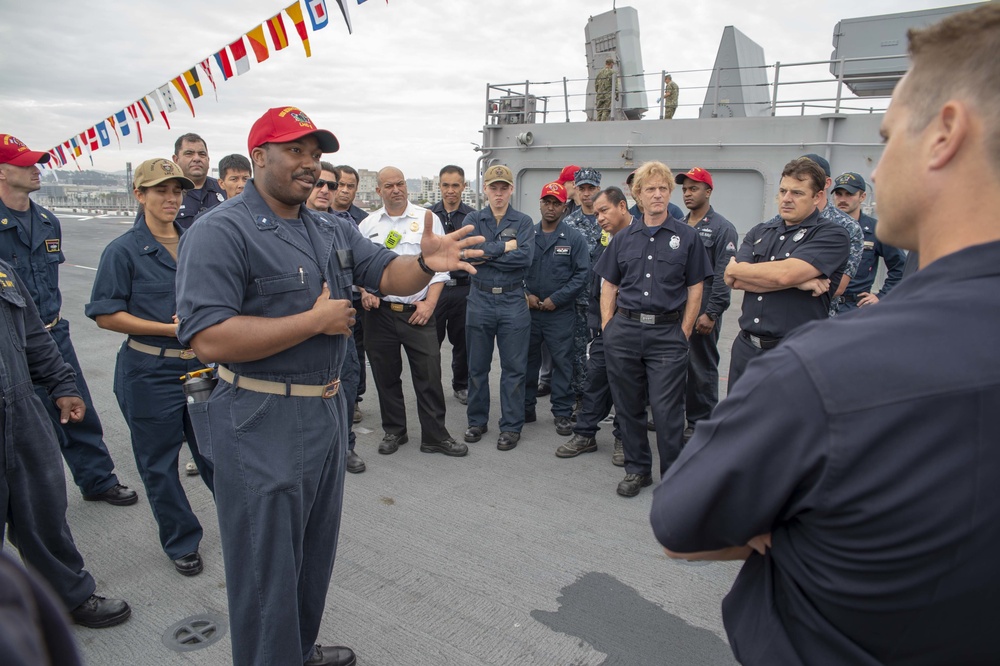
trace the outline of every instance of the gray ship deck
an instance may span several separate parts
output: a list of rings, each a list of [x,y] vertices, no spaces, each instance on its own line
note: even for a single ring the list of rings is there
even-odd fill
[[[733,664],[721,621],[719,604],[739,568],[734,562],[696,566],[668,560],[653,538],[648,522],[651,490],[629,500],[614,494],[623,471],[610,465],[610,428],[600,431],[598,453],[560,461],[552,454],[563,438],[555,434],[544,397],[539,406],[539,422],[526,425],[520,446],[507,454],[495,448],[499,367],[494,363],[491,432],[462,459],[420,453],[414,439],[392,456],[379,456],[375,449],[381,437],[373,386],[362,404],[365,419],[357,426],[358,450],[369,467],[362,475],[347,475],[340,546],[319,641],[352,646],[365,666],[442,664],[571,665]],[[112,393],[115,354],[123,336],[101,330],[82,314],[103,246],[128,228],[122,218],[84,218],[62,215],[67,262],[60,271],[66,316],[122,481],[140,491],[139,505],[121,508],[85,502],[69,479],[69,525],[102,594],[128,599],[134,616],[122,627],[74,630],[87,664],[231,664],[228,632],[216,643],[186,653],[168,649],[160,639],[169,626],[201,613],[228,614],[217,520],[211,496],[198,477],[180,477],[205,530],[202,546],[204,573],[191,579],[178,576],[158,545],[156,527],[135,468],[128,432]],[[445,388],[451,434],[461,436],[466,424],[465,410]],[[725,318],[722,373],[725,377],[736,316]],[[409,422],[417,435],[415,404],[411,383],[405,381]],[[450,355],[444,351],[445,378],[448,382]]]

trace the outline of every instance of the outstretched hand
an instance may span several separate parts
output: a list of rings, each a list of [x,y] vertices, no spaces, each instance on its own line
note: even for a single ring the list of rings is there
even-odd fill
[[[484,252],[480,249],[468,249],[475,245],[485,242],[485,238],[481,236],[468,236],[473,231],[473,226],[464,226],[453,232],[442,236],[433,233],[433,213],[426,211],[424,221],[424,229],[421,241],[421,250],[424,261],[430,269],[439,272],[462,270],[474,275],[477,271],[475,267],[468,261],[483,256]]]

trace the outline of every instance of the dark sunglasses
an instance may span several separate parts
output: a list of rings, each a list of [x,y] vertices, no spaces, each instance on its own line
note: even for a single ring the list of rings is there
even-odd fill
[[[320,189],[327,185],[330,191],[334,191],[338,189],[339,185],[339,181],[331,181],[320,179],[316,181],[315,186],[316,189]]]

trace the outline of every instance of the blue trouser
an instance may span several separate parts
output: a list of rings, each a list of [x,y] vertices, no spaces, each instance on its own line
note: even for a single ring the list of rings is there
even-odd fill
[[[841,297],[838,302],[837,307],[837,313],[842,314],[856,310],[858,307],[857,301],[853,298]]]
[[[588,321],[588,308],[586,304],[577,302],[575,306],[576,313],[573,328],[573,343],[572,357],[573,365],[572,388],[574,396],[581,396],[585,389],[587,374],[587,349],[591,336]]]
[[[358,398],[358,389],[360,378],[361,366],[355,345],[352,340],[348,340],[347,349],[341,371],[341,391],[345,397],[346,403],[353,414],[353,408]],[[348,424],[348,451],[354,451],[356,442],[356,437],[353,431],[353,417]]]
[[[606,363],[603,334],[599,330],[590,332],[594,336],[590,344],[587,368],[587,380],[584,390],[582,403],[577,415],[577,420],[572,432],[587,437],[594,437],[599,429],[599,423],[609,415],[613,404]],[[621,438],[619,419],[616,411],[613,426],[613,435],[616,439]]]
[[[470,284],[444,286],[436,306],[434,314],[439,345],[443,343],[446,334],[452,346],[452,387],[454,391],[468,390],[468,360],[466,336],[466,306],[469,296]]]
[[[646,406],[647,394],[654,422],[662,476],[678,456],[683,446],[684,414],[684,387],[688,361],[688,344],[679,321],[660,324],[645,324],[616,314],[606,326],[603,334],[608,374],[613,399],[622,433],[626,473],[651,475],[652,457],[648,441]]]
[[[188,406],[202,453],[214,466],[216,501],[224,559],[230,618],[233,663],[245,666],[300,664],[310,657],[317,638],[326,601],[338,541],[346,457],[347,427],[351,416],[343,392],[329,399],[314,397],[287,397],[238,389],[221,380],[209,400]],[[281,377],[260,377],[284,382]]]
[[[29,377],[0,377],[3,389],[0,405],[0,545],[3,541],[4,527],[9,525],[10,540],[17,548],[24,562],[32,568],[49,584],[69,611],[78,606],[95,592],[96,582],[85,569],[83,559],[76,547],[66,519],[67,501],[63,462],[52,426],[43,403],[52,401],[46,396],[43,402],[36,396]],[[17,365],[0,362],[6,374]],[[0,355],[7,356],[9,350],[0,350]]]
[[[570,417],[573,409],[574,395],[571,385],[573,374],[573,335],[576,315],[574,306],[572,304],[552,311],[531,311],[531,328],[528,347],[525,392],[525,412],[532,412],[536,407],[542,343],[548,351],[552,362],[551,397],[551,411],[554,416]]]
[[[719,401],[719,376],[718,369],[720,358],[718,342],[722,325],[722,317],[719,316],[711,332],[705,336],[694,331],[689,340],[690,351],[686,387],[686,404],[685,408],[687,420],[692,426],[697,422],[708,418]]]
[[[130,430],[134,455],[150,506],[158,526],[161,546],[170,559],[177,559],[198,550],[203,530],[190,505],[178,475],[178,459],[185,435],[192,456],[207,487],[213,489],[212,467],[201,455],[188,417],[181,375],[205,367],[198,359],[162,358],[134,350],[123,343],[117,358],[114,391],[123,415]]]
[[[744,372],[748,363],[752,360],[767,351],[756,347],[750,341],[745,338],[742,330],[736,337],[732,347],[730,365],[727,387],[727,394],[732,392],[734,385]]]
[[[63,358],[75,370],[77,386],[86,406],[86,412],[82,422],[59,424],[59,414],[44,388],[35,389],[48,410],[62,453],[76,484],[84,495],[94,495],[104,492],[120,482],[114,472],[114,464],[103,438],[103,429],[69,335],[69,322],[63,318],[50,332]]]
[[[355,402],[359,402],[363,401],[363,396],[366,392],[367,384],[367,375],[365,361],[364,330],[361,314],[363,310],[359,293],[352,293],[352,306],[356,311],[355,324],[352,328],[352,340],[358,362],[359,378],[357,384],[357,388]]]
[[[530,333],[531,321],[524,292],[520,289],[493,295],[474,286],[470,290],[466,327],[469,362],[469,388],[467,411],[468,425],[473,426],[486,426],[489,420],[490,404],[489,377],[494,349],[494,338],[499,352],[501,371],[500,392],[501,414],[499,426],[501,432],[520,432],[524,423],[524,398],[528,348],[527,342]]]

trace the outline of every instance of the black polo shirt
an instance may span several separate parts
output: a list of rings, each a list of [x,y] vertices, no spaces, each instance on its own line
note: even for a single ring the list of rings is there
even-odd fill
[[[635,221],[627,228],[614,236],[595,266],[595,272],[608,282],[619,287],[617,307],[644,313],[659,314],[682,310],[687,302],[687,288],[703,281],[713,273],[707,253],[696,231],[681,220],[669,217],[658,227],[647,227],[641,220]]]
[[[798,224],[790,226],[780,219],[759,224],[747,233],[736,255],[737,262],[761,263],[795,258],[806,262],[816,268],[821,276],[831,279],[831,290],[836,288],[844,271],[850,249],[850,239],[846,231],[837,224],[822,219],[818,210]],[[739,322],[742,330],[760,336],[782,338],[804,322],[828,318],[831,299],[830,293],[815,297],[809,292],[792,287],[787,289],[761,294],[748,291],[744,294],[742,312]]]

